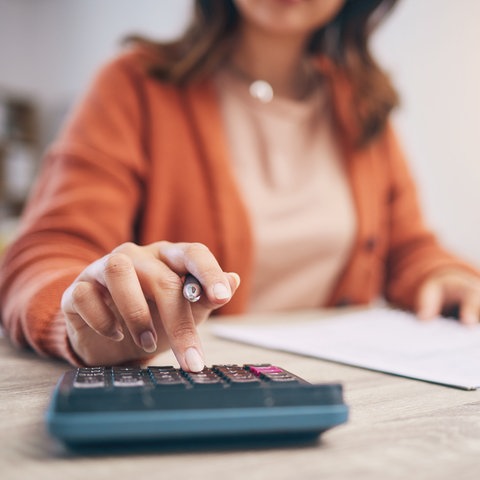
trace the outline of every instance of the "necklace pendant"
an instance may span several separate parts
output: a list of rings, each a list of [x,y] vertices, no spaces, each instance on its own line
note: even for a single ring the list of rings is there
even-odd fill
[[[252,97],[263,103],[268,103],[273,100],[274,94],[272,86],[267,82],[263,80],[256,80],[250,84],[249,88],[249,92]]]

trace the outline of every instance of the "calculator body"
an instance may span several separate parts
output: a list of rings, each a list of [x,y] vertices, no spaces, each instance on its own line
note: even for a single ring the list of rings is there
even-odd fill
[[[55,388],[46,417],[48,430],[53,436],[72,446],[95,444],[113,444],[133,442],[173,442],[227,439],[246,439],[255,437],[316,439],[323,431],[348,421],[348,408],[343,402],[342,388],[340,384],[311,384],[284,369],[269,365],[217,365],[197,373],[190,373],[170,366],[141,368],[112,367],[93,367],[76,369],[65,373]]]

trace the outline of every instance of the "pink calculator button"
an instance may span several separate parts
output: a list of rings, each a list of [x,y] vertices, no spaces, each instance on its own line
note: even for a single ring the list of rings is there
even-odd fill
[[[275,373],[283,373],[283,369],[280,368],[275,366],[252,366],[251,365],[250,370],[254,375],[259,376],[262,374]]]

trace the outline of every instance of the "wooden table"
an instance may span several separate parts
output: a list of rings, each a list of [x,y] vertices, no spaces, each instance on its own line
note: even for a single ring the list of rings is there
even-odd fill
[[[208,325],[203,325],[201,333],[209,364],[230,363],[271,362],[280,365],[312,382],[339,381],[344,384],[346,401],[351,408],[351,417],[348,423],[325,433],[319,442],[306,446],[255,449],[247,447],[232,450],[208,449],[204,451],[79,454],[68,451],[45,432],[44,417],[50,394],[58,378],[69,366],[60,362],[41,358],[30,352],[15,350],[5,338],[0,338],[1,369],[0,374],[0,479],[5,480],[61,480],[127,479],[158,478],[171,480],[188,479],[234,480],[375,479],[446,479],[453,480],[476,479],[480,477],[480,392],[464,391],[279,352],[270,351],[217,339],[209,331]],[[245,322],[277,322],[277,316],[247,316]],[[156,364],[173,364],[170,352],[160,356]],[[281,317],[279,321],[291,321],[303,316],[299,313]],[[231,321],[225,318],[210,321]]]

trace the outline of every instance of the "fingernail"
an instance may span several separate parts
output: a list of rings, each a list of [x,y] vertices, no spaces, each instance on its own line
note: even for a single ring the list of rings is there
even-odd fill
[[[185,361],[189,370],[192,372],[198,372],[202,371],[205,365],[204,362],[196,348],[191,347],[186,350],[185,355]]]
[[[478,319],[476,315],[474,314],[466,314],[464,317],[464,323],[470,325],[470,324],[474,324],[478,322]]]
[[[417,316],[420,320],[425,321],[423,320],[428,320],[429,316],[427,311],[419,311],[418,313],[417,311]]]
[[[424,321],[427,321],[433,319],[436,315],[437,317],[436,312],[431,309],[425,308],[422,309],[417,312],[417,316],[420,320]]]
[[[234,272],[230,272],[230,275],[235,279],[236,287],[237,288],[238,288],[241,282],[240,276],[236,273]]]
[[[153,353],[156,349],[157,347],[155,339],[152,332],[147,330],[140,335],[140,343],[145,352],[149,353]]]
[[[120,330],[116,330],[111,336],[110,338],[115,341],[120,341],[124,339],[124,335]]]
[[[213,290],[216,299],[221,300],[229,299],[231,296],[230,290],[223,284],[222,283],[218,283],[214,285]]]

